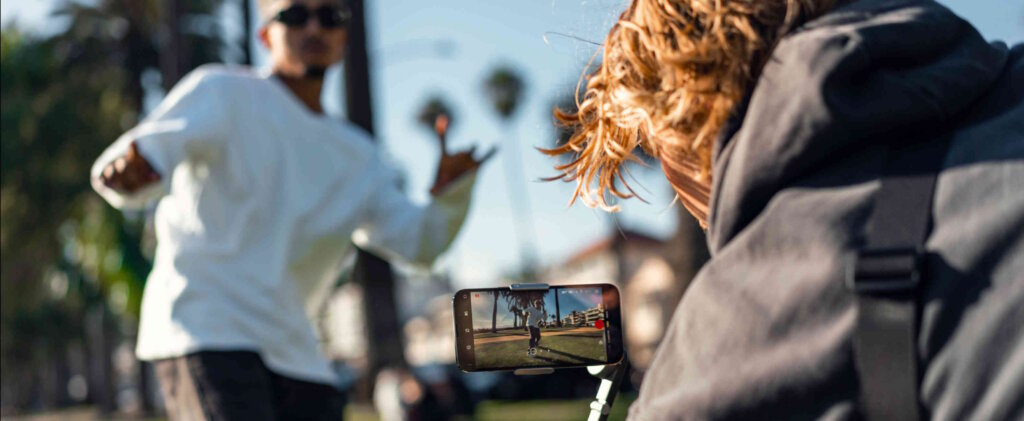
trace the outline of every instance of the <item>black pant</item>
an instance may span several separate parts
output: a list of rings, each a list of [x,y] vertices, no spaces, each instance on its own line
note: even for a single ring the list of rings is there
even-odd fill
[[[529,326],[530,340],[530,347],[532,348],[538,346],[541,338],[541,333],[539,327]]]
[[[203,351],[184,356],[157,361],[155,367],[170,420],[186,420],[342,420],[346,399],[345,395],[332,386],[293,379],[276,374],[267,368],[257,353],[246,351]]]

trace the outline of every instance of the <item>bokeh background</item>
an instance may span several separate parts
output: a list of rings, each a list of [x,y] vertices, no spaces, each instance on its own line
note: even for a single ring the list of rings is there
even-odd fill
[[[584,419],[598,381],[581,370],[565,370],[543,379],[518,378],[502,373],[464,374],[455,369],[449,294],[459,288],[497,286],[528,280],[555,284],[611,282],[622,289],[628,350],[634,368],[612,418],[620,418],[638,386],[676,303],[707,255],[700,230],[674,199],[655,162],[631,168],[642,199],[622,202],[623,212],[613,215],[567,203],[574,186],[539,180],[553,175],[555,161],[535,151],[565,137],[552,125],[551,108],[571,105],[577,81],[627,2],[607,0],[547,0],[457,1],[380,0],[355,3],[365,19],[365,37],[352,40],[364,54],[330,71],[323,99],[330,114],[369,125],[403,174],[403,187],[416,201],[425,201],[439,150],[431,129],[433,116],[443,111],[454,120],[448,139],[453,146],[498,146],[499,154],[481,170],[469,220],[450,251],[428,273],[360,255],[325,300],[318,324],[326,351],[336,361],[340,387],[349,390],[351,419]],[[190,69],[208,62],[265,67],[267,54],[252,37],[260,21],[248,0],[12,0],[1,3],[0,100],[0,169],[0,275],[0,408],[5,419],[162,418],[162,407],[149,365],[132,356],[140,299],[154,245],[150,212],[121,214],[103,203],[88,187],[88,169],[101,150],[157,105],[169,87]],[[1024,3],[1001,0],[942,0],[991,40],[1024,43]]]

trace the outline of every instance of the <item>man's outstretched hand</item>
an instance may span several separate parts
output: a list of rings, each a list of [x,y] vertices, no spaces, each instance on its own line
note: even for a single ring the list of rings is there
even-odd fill
[[[133,193],[159,180],[160,176],[139,152],[136,143],[132,141],[127,152],[106,166],[99,176],[105,186],[121,193]]]
[[[447,153],[446,136],[449,121],[447,116],[441,115],[435,120],[435,131],[439,137],[441,152],[441,156],[435,181],[430,190],[431,194],[436,196],[452,182],[465,174],[478,168],[495,154],[496,148],[490,150],[479,159],[474,158],[475,146],[463,151],[451,154]]]

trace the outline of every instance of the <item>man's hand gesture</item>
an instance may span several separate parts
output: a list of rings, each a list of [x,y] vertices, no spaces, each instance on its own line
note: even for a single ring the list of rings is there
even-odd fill
[[[159,180],[160,176],[139,152],[136,143],[132,141],[126,154],[107,165],[101,173],[100,178],[104,185],[121,193],[133,193],[150,184]]]
[[[435,121],[435,132],[438,136],[441,150],[441,155],[434,183],[430,190],[431,194],[436,196],[453,181],[465,174],[478,168],[495,154],[496,148],[492,149],[479,159],[474,158],[475,146],[463,151],[452,154],[447,153],[446,137],[449,121],[448,116],[441,114]]]

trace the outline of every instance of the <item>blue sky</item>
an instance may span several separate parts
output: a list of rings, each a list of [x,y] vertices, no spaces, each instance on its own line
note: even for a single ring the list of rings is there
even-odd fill
[[[558,94],[570,91],[596,46],[554,34],[561,32],[599,43],[628,1],[596,0],[455,0],[426,2],[419,0],[369,0],[370,42],[377,132],[398,164],[406,169],[411,197],[424,202],[436,163],[436,142],[414,122],[417,109],[433,94],[441,94],[454,107],[457,119],[449,136],[452,146],[505,145],[513,135],[519,139],[520,151],[504,147],[479,176],[470,217],[452,248],[434,268],[452,274],[460,287],[493,285],[503,273],[516,266],[518,259],[515,231],[504,176],[504,154],[519,153],[523,163],[536,231],[536,246],[542,265],[554,264],[601,237],[611,233],[606,215],[578,204],[566,207],[572,186],[562,183],[543,183],[535,180],[553,174],[552,161],[531,149],[535,146],[546,146],[553,136],[548,108]],[[663,238],[674,229],[675,212],[669,208],[672,198],[668,186],[655,171],[638,172],[641,193],[650,204],[628,200],[620,217],[621,225]],[[986,38],[1024,43],[1024,3],[1001,0],[946,0],[942,2],[974,24]],[[517,67],[527,81],[526,101],[509,131],[504,130],[483,98],[481,84],[488,72],[499,63]],[[59,30],[59,22],[46,18],[55,0],[0,2],[0,16],[5,27],[15,20],[22,29],[43,33]],[[438,50],[443,44],[447,53]]]
[[[563,318],[572,311],[584,311],[596,307],[602,300],[601,288],[591,288],[587,289],[575,288],[561,288],[556,290],[559,302],[559,309]],[[549,305],[549,311],[554,311],[554,305]]]

